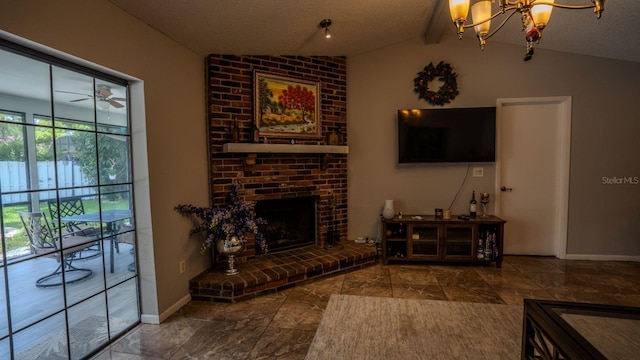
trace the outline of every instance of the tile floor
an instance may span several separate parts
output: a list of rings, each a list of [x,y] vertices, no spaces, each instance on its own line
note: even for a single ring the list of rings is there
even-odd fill
[[[359,270],[318,280],[276,293],[233,304],[192,301],[160,325],[140,325],[93,358],[99,360],[118,359],[304,359],[331,294],[342,294],[507,304],[522,304],[522,298],[537,298],[634,306],[640,307],[640,262],[609,262],[562,260],[551,258],[506,256],[501,270],[491,267],[411,264],[375,265]]]

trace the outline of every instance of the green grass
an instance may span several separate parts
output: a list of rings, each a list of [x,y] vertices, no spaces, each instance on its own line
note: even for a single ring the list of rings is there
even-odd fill
[[[28,246],[29,241],[25,234],[18,212],[24,212],[29,211],[27,204],[23,204],[19,205],[4,206],[2,213],[4,225],[5,229],[9,227],[20,230],[17,234],[9,238],[5,238],[4,240],[7,251],[14,250],[23,247]],[[110,202],[102,202],[102,210],[117,209],[127,209],[129,205],[128,201],[122,200],[124,201]],[[99,211],[99,203],[97,199],[92,199],[90,200],[83,200],[83,205],[87,213]],[[46,214],[49,221],[52,221],[46,202],[42,202],[40,205],[40,209]]]

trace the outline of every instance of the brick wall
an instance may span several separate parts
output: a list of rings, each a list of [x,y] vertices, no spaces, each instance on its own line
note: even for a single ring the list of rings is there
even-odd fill
[[[207,57],[207,89],[212,197],[211,201],[214,206],[221,205],[233,182],[240,182],[244,188],[243,193],[246,199],[252,201],[287,197],[318,196],[318,227],[317,236],[319,245],[324,245],[330,221],[337,225],[341,239],[346,239],[347,229],[347,156],[339,154],[255,154],[227,154],[222,152],[223,143],[233,142],[233,126],[236,118],[240,126],[239,142],[250,142],[254,115],[253,102],[253,70],[305,80],[320,82],[320,107],[322,138],[310,140],[296,139],[296,144],[313,144],[324,143],[328,133],[337,126],[341,126],[346,140],[347,103],[346,98],[346,57],[264,56],[214,55]],[[255,256],[253,240],[249,240],[244,254],[240,257],[240,261]],[[288,143],[291,139],[270,139],[270,143]]]

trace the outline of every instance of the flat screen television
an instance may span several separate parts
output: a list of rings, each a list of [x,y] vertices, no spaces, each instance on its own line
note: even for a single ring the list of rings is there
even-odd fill
[[[398,110],[398,163],[445,163],[468,162],[495,162],[496,107],[479,107],[473,108],[417,109],[404,109]]]

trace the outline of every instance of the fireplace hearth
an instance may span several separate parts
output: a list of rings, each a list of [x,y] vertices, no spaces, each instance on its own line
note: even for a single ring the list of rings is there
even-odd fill
[[[266,252],[272,253],[316,244],[316,223],[317,217],[316,212],[318,196],[305,196],[307,197],[284,198],[280,199],[258,200],[256,206],[256,215],[262,218],[266,221],[266,225],[261,226],[261,230],[265,238],[266,244]],[[256,248],[256,254],[265,254],[264,250]]]

